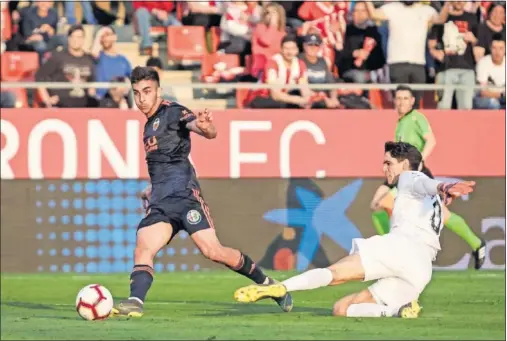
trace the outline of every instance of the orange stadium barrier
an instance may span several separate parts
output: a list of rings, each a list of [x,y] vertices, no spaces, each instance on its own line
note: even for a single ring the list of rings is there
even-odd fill
[[[213,113],[219,133],[217,139],[209,141],[197,137],[193,139],[192,159],[201,178],[330,177],[381,177],[384,142],[393,138],[396,119],[395,111],[340,111],[334,112],[314,110],[226,110]],[[139,112],[110,109],[63,109],[59,110],[37,109],[15,110],[3,109],[2,114],[1,179],[26,178],[30,179],[121,178],[147,178],[142,137],[145,118]],[[435,133],[438,145],[427,163],[435,175],[461,177],[468,176],[505,177],[505,113],[501,111],[428,111],[426,113]]]

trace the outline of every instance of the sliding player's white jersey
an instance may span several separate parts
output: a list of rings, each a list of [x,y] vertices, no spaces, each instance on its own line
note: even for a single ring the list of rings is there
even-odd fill
[[[426,175],[421,172],[415,171],[406,171],[400,174],[397,187],[398,188],[391,219],[391,233],[395,234],[399,233],[413,237],[423,242],[436,250],[440,250],[440,245],[439,238],[443,223],[442,203],[439,195],[429,195],[422,190],[420,185],[415,186],[420,180],[429,179]]]

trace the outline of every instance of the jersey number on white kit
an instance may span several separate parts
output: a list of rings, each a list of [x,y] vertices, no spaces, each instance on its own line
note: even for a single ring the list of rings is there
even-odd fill
[[[435,200],[433,203],[433,213],[431,217],[431,226],[437,235],[439,235],[441,231],[443,226],[442,221],[442,207],[440,201],[435,196]]]

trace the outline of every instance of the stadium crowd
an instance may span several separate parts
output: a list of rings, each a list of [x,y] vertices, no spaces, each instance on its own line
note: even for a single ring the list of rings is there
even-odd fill
[[[132,25],[139,42],[139,56],[151,56],[146,63],[161,72],[168,67],[169,61],[184,69],[188,58],[197,59],[177,49],[187,37],[182,35],[191,32],[204,42],[204,49],[195,51],[202,62],[199,79],[207,83],[255,81],[274,84],[387,83],[419,84],[424,83],[505,86],[505,3],[500,1],[459,1],[455,2],[433,1],[366,2],[360,1],[193,1],[132,1],[110,2],[106,9],[99,4],[107,2],[81,1],[82,23],[76,18],[76,2],[30,1],[3,1],[1,5],[1,25],[2,81],[78,82],[126,82],[134,65],[117,47],[119,27]],[[236,91],[237,105],[255,108],[371,108],[372,91],[352,90],[313,91],[304,87],[299,92],[281,89]],[[7,89],[1,88],[1,107],[91,107],[132,108],[126,88],[96,89],[39,89],[32,93],[24,89]],[[435,92],[439,109],[505,108],[505,91],[462,89],[455,91],[451,88]],[[155,37],[161,32],[167,43],[169,53],[165,61],[156,50]],[[204,59],[213,61],[205,69]],[[121,16],[118,10],[120,3],[124,8]],[[191,39],[192,48],[198,45]]]

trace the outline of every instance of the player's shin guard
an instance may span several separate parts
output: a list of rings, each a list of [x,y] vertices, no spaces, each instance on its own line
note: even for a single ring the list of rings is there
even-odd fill
[[[150,288],[153,281],[153,275],[154,271],[153,268],[147,265],[135,265],[131,274],[130,279],[130,298],[136,298],[144,303],[145,298],[147,293]]]
[[[238,263],[235,267],[229,267],[234,271],[252,280],[257,284],[263,284],[267,283],[267,276],[263,272],[248,255],[241,253],[240,259]]]

